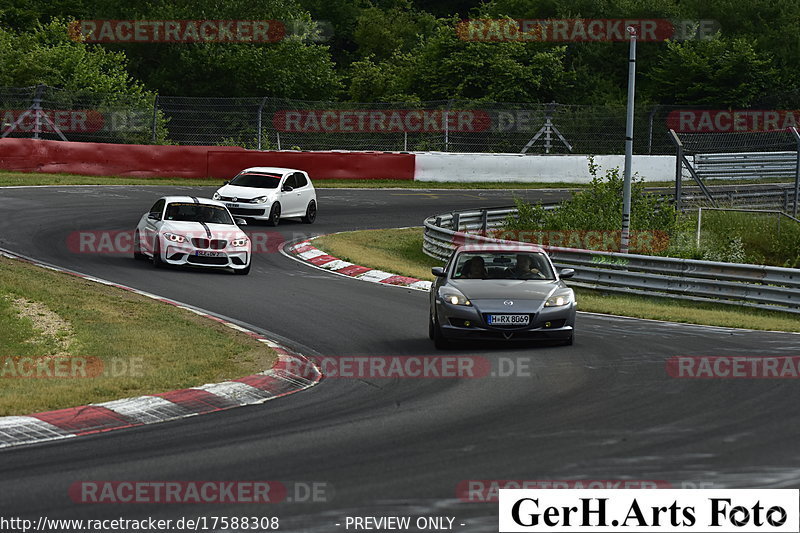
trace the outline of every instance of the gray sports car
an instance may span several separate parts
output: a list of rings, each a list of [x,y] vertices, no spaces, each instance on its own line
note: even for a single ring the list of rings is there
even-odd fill
[[[439,349],[447,347],[448,341],[480,338],[504,340],[553,339],[568,345],[573,344],[576,309],[574,292],[562,280],[574,276],[574,269],[564,269],[557,273],[548,255],[541,247],[530,245],[468,245],[457,248],[444,268],[434,267],[431,272],[437,277],[430,290],[429,335]]]

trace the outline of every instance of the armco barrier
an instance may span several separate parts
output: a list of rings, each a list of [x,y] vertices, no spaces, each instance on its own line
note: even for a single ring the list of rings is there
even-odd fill
[[[266,151],[245,150],[239,147],[204,146],[171,146],[68,142],[60,141],[8,138],[0,140],[0,169],[25,172],[68,173],[97,176],[110,175],[141,177],[229,178],[248,166],[281,166],[306,170],[313,180],[332,179],[399,179],[412,180],[414,176],[414,155],[402,153],[360,152],[330,152]]]
[[[559,268],[574,268],[576,273],[571,284],[584,287],[636,294],[653,295],[685,300],[704,301],[770,309],[800,314],[800,269],[794,269],[759,265],[737,264],[621,253],[543,246]],[[515,208],[495,208],[447,213],[433,216],[425,219],[423,251],[428,255],[443,260],[447,259],[457,244],[479,244],[518,243],[470,233],[500,226],[507,215],[517,212]]]

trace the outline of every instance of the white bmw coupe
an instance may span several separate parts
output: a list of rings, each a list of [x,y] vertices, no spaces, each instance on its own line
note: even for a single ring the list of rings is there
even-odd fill
[[[243,220],[235,220],[223,203],[208,199],[186,196],[167,196],[161,198],[141,217],[134,234],[134,258],[139,259],[150,258],[155,266],[180,265],[231,269],[234,273],[244,275],[249,273],[251,261],[251,241],[238,226],[246,224]]]

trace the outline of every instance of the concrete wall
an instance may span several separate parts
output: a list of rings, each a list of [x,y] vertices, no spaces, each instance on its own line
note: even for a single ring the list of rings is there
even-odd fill
[[[416,153],[415,168],[415,180],[436,182],[459,181],[513,181],[587,183],[591,178],[588,168],[588,156],[584,155],[463,154],[453,153],[426,152]],[[634,172],[647,181],[665,181],[674,179],[675,165],[675,157],[666,155],[634,155],[632,163]],[[600,166],[599,175],[603,175],[607,168],[619,167],[621,173],[624,168],[624,155],[600,155],[594,157],[595,164]]]

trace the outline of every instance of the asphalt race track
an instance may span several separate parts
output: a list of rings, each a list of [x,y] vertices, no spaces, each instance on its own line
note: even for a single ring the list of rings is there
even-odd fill
[[[676,488],[800,488],[800,413],[800,384],[795,380],[687,380],[668,377],[664,362],[674,355],[800,355],[800,335],[752,332],[579,314],[575,346],[466,346],[445,354],[485,356],[499,370],[500,361],[529,365],[529,372],[475,379],[327,379],[309,391],[267,403],[168,423],[0,451],[0,515],[35,518],[174,518],[200,516],[278,516],[284,531],[344,531],[345,516],[455,516],[454,529],[467,532],[497,531],[497,504],[461,502],[456,488],[466,480],[660,480]],[[77,253],[67,247],[67,236],[73,231],[130,230],[159,195],[178,192],[210,197],[213,188],[105,186],[0,189],[0,246],[48,262],[199,306],[267,331],[303,353],[323,355],[436,355],[427,335],[427,294],[348,279],[303,265],[276,252],[255,254],[250,276],[182,270],[158,270],[127,255]],[[247,226],[247,232],[278,230],[279,241],[344,230],[419,225],[425,216],[454,209],[512,204],[510,191],[321,190],[318,223],[283,222],[278,228]],[[293,488],[295,483],[324,483],[325,501],[286,502],[269,505],[135,504],[74,504],[67,492],[72,483],[87,480],[278,480]],[[521,196],[559,195],[550,191],[520,191]]]

